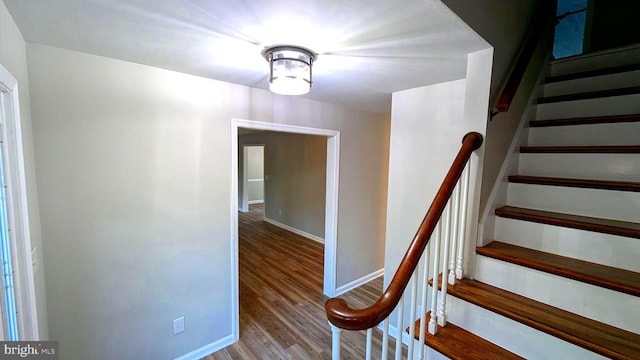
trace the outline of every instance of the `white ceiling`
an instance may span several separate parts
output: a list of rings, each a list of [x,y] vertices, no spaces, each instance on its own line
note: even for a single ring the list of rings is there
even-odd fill
[[[281,44],[304,46],[319,54],[313,68],[314,80],[313,88],[305,97],[378,113],[390,113],[392,92],[462,78],[465,74],[467,53],[486,48],[487,44],[469,28],[439,0],[128,0],[3,0],[27,41],[154,66],[262,89],[268,89],[268,65],[260,53],[266,47]]]

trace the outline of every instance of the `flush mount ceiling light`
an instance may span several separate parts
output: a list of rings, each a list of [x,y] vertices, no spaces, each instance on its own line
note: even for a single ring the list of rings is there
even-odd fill
[[[302,95],[308,93],[312,84],[312,65],[317,56],[311,51],[300,47],[290,46],[275,46],[264,50],[263,55],[270,65],[269,86],[270,91],[278,94],[287,95]]]

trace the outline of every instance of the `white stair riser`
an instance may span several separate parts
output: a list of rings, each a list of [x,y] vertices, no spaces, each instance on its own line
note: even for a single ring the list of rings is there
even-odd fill
[[[543,176],[606,180],[640,182],[640,154],[558,154],[522,153],[519,157],[519,175]]]
[[[634,309],[640,309],[640,298],[623,293],[607,289],[532,269],[483,256],[476,256],[476,280],[478,280],[503,289],[588,318],[636,333],[640,333],[640,312]]]
[[[585,55],[575,58],[571,58],[556,60],[552,62],[551,71],[551,76],[561,75],[598,69],[618,66],[630,64],[640,63],[640,46],[636,45],[632,45],[624,48],[613,49]]]
[[[640,144],[640,122],[630,122],[628,123],[596,124],[586,125],[561,126],[543,127],[534,127],[528,129],[528,144],[531,146],[589,146],[636,145]]]
[[[640,239],[631,238],[544,224],[506,218],[496,217],[495,234],[495,240],[536,250],[633,271],[640,272]]]
[[[560,353],[562,359],[574,359],[578,360],[597,359],[606,359],[597,354],[517,322],[455,297],[447,295],[448,322],[449,321],[510,351],[528,359],[558,359]]]
[[[633,114],[640,113],[640,94],[629,95],[610,97],[560,102],[541,104],[537,105],[537,120],[548,119],[599,116],[616,115]]]
[[[638,86],[640,82],[640,71],[630,71],[628,72],[591,77],[550,83],[544,85],[544,96],[552,96],[577,93],[594,91],[615,89]]]
[[[617,220],[633,222],[640,222],[640,193],[634,192],[592,189],[515,183],[509,183],[508,188],[508,203],[512,206],[530,208],[541,210]]]

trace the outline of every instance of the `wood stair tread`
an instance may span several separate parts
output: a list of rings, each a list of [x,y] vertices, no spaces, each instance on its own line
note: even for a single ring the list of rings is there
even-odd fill
[[[529,121],[529,127],[565,126],[570,125],[582,125],[603,124],[607,124],[631,122],[636,122],[640,121],[640,114],[629,114],[627,115],[594,116],[559,119],[533,120]]]
[[[598,218],[539,210],[509,206],[505,206],[495,210],[495,214],[502,217],[565,227],[629,237],[640,239],[640,224],[632,222]]]
[[[445,327],[438,327],[437,335],[432,335],[425,329],[425,344],[451,359],[456,360],[456,359],[465,360],[469,359],[480,360],[505,359],[525,359],[517,355],[476,335],[461,328],[450,322],[448,322]],[[414,324],[414,332],[416,341],[420,339],[420,324],[421,320],[417,320]],[[427,312],[427,323],[430,319],[431,312]],[[409,333],[409,327],[405,330]]]
[[[561,126],[579,125],[604,124],[634,122],[640,122],[640,114],[629,114],[627,115],[599,116],[591,117],[562,118],[558,119],[535,120],[529,121],[529,127],[538,127]]]
[[[621,269],[585,261],[504,243],[494,241],[485,246],[476,249],[476,253],[496,259],[516,264],[579,281],[640,297],[640,273]]]
[[[589,319],[516,294],[478,281],[468,280],[458,280],[457,284],[448,287],[448,293],[451,295],[541,331],[612,359],[640,359],[640,335]]]
[[[584,188],[610,190],[640,192],[640,183],[632,182],[613,181],[603,180],[577,179],[569,178],[547,177],[519,175],[512,175],[508,177],[509,182],[516,183],[542,185],[560,186],[569,187]]]
[[[606,90],[602,90],[569,94],[551,96],[543,97],[538,98],[537,104],[543,104],[567,101],[571,101],[580,100],[600,98],[618,96],[631,95],[640,93],[640,86],[633,86],[635,87],[630,87]]]
[[[640,146],[634,145],[629,146],[520,146],[520,153],[614,153],[619,154],[640,153]]]
[[[640,63],[637,63],[605,68],[566,74],[547,77],[545,80],[545,83],[552,83],[580,79],[599,76],[615,74],[627,72],[640,70]]]

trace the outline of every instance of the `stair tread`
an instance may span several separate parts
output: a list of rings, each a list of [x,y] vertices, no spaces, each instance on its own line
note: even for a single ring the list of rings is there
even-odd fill
[[[626,115],[598,116],[590,117],[562,118],[556,119],[534,120],[529,122],[529,127],[539,127],[560,126],[579,125],[602,124],[633,122],[640,122],[640,114],[628,114]]]
[[[487,284],[478,281],[468,280],[459,280],[456,284],[447,288],[449,294],[546,333],[607,357],[615,359],[640,359],[640,335],[583,317]]]
[[[640,224],[632,222],[623,221],[560,213],[540,210],[531,209],[509,206],[505,206],[494,210],[497,216],[559,226],[610,234],[635,238],[640,238]]]
[[[606,75],[622,73],[627,72],[640,70],[640,63],[635,64],[630,64],[612,67],[598,69],[578,72],[560,75],[552,76],[546,78],[545,83],[553,83],[557,82],[573,80]]]
[[[629,146],[520,146],[520,153],[615,153],[619,154],[624,153],[640,153],[640,146],[634,145]]]
[[[517,183],[558,186],[583,188],[598,189],[623,191],[640,192],[640,183],[634,182],[613,181],[605,180],[576,179],[572,178],[545,177],[537,176],[516,175],[512,175],[508,177],[509,182]]]
[[[640,297],[640,273],[558,255],[500,242],[494,241],[485,246],[476,249],[476,253],[486,256],[564,277]]]
[[[471,359],[481,360],[504,359],[525,359],[476,335],[461,328],[448,321],[445,327],[438,327],[437,335],[432,335],[425,329],[425,344],[451,359],[458,359],[462,360]],[[420,324],[421,320],[417,320],[414,324],[415,333],[415,339],[419,341]],[[427,312],[427,323],[430,319],[431,312]],[[409,333],[409,327],[405,330]]]
[[[616,96],[620,96],[638,94],[640,93],[640,86],[633,86],[635,87],[630,87],[606,90],[602,90],[569,94],[551,96],[543,97],[538,98],[537,104],[542,104],[569,101],[582,100]]]

